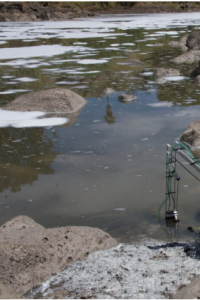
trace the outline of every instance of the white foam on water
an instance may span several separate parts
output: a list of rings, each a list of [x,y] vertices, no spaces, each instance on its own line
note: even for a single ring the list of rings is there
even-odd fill
[[[89,43],[86,42],[74,42],[73,45],[85,45]]]
[[[107,63],[108,61],[109,60],[101,59],[84,59],[82,60],[78,60],[77,63],[82,64],[98,64]]]
[[[185,102],[183,103],[190,104],[197,101],[198,100],[192,99],[188,99],[183,101]]]
[[[58,118],[54,117],[46,118],[46,113],[42,112],[35,111],[33,112],[24,112],[14,111],[4,110],[0,109],[0,128],[7,127],[9,126],[17,128],[34,127],[39,127],[52,126],[63,125],[69,122],[69,119],[65,118],[58,117]]]
[[[157,31],[156,34],[161,35],[159,34],[166,35],[177,35],[180,33],[177,31]]]
[[[39,46],[22,47],[6,48],[1,48],[0,51],[0,56],[1,60],[8,59],[24,58],[35,57],[50,57],[54,55],[59,55],[63,54],[67,52],[80,52],[88,50],[93,50],[93,49],[85,47],[77,46],[72,46],[52,45],[41,45]]]
[[[120,45],[128,46],[132,46],[136,44],[134,43],[124,43]]]
[[[22,82],[31,82],[36,81],[39,79],[26,77],[22,77],[20,78],[15,78],[15,80]]]
[[[164,107],[169,107],[173,106],[173,103],[165,101],[164,102],[158,103],[150,103],[146,105],[157,108]]]
[[[4,75],[6,76],[2,76],[1,78],[6,79],[14,78],[14,76]]]
[[[71,85],[79,84],[79,81],[70,81],[72,82],[68,81],[59,81],[61,82],[56,82],[56,84],[60,84]]]
[[[112,47],[108,47],[104,49],[107,50],[114,50],[118,51],[120,49],[118,48]]]
[[[145,138],[141,139],[141,141],[146,141],[150,139],[148,138]]]
[[[75,37],[79,39],[101,37],[113,39],[120,35],[126,35],[126,32],[118,33],[114,32],[114,28],[120,29],[121,31],[129,29],[143,28],[150,29],[158,29],[155,36],[164,35],[177,35],[178,31],[161,31],[160,28],[167,29],[165,28],[184,27],[192,25],[200,26],[199,12],[195,13],[186,13],[182,14],[178,13],[170,14],[153,14],[133,15],[123,15],[125,16],[119,15],[109,16],[105,18],[104,16],[73,21],[57,21],[26,23],[15,22],[15,23],[10,22],[1,27],[1,34],[0,39],[3,43],[8,40],[24,40],[28,41],[32,40],[56,38],[65,39],[70,39]]]
[[[153,72],[143,72],[145,73],[140,73],[140,75],[144,76],[148,76],[153,75]]]
[[[11,89],[9,90],[5,90],[7,91],[0,92],[0,94],[12,94],[22,92],[27,92],[31,90],[19,89]]]
[[[0,43],[1,45],[7,43],[6,41],[0,41]]]
[[[110,44],[111,47],[116,47],[120,45],[121,44]]]
[[[127,209],[123,208],[116,208],[113,210],[118,211],[125,211]]]
[[[97,70],[93,70],[95,71],[70,71],[66,72],[66,73],[74,75],[75,74],[79,75],[80,73],[80,75],[84,74],[82,75],[87,74],[93,74],[101,72]]]
[[[16,59],[18,60],[14,60],[6,62],[0,62],[0,65],[5,66],[3,65],[7,66],[5,65],[12,66],[21,66],[25,65],[30,64],[40,63],[41,61],[41,59],[36,59],[38,60],[34,59],[30,60],[22,59]]]
[[[186,77],[184,76],[168,76],[163,78],[167,81],[180,81],[186,79]]]

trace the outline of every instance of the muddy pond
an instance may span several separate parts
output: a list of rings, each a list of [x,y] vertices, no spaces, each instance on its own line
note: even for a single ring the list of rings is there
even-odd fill
[[[66,226],[71,225],[98,227],[106,231],[121,242],[132,242],[147,237],[167,240],[190,239],[195,236],[186,228],[200,226],[200,184],[180,166],[179,213],[180,222],[177,228],[169,228],[159,224],[157,214],[159,206],[165,197],[165,162],[166,143],[174,144],[190,123],[198,119],[200,115],[200,87],[187,76],[196,64],[175,64],[169,60],[183,53],[181,49],[170,46],[169,42],[178,40],[184,35],[200,27],[199,13],[185,13],[184,14],[110,15],[64,22],[22,23],[1,23],[0,42],[0,107],[24,93],[54,87],[65,87],[83,96],[88,103],[77,113],[72,115],[60,114],[53,117],[47,114],[39,124],[22,113],[11,114],[0,109],[0,225],[18,215],[27,215],[46,227]],[[182,74],[176,78],[170,78],[162,84],[156,83],[154,72],[157,67],[176,68]],[[129,103],[119,102],[118,97],[121,93],[136,96],[136,100]],[[56,117],[68,119],[60,125],[54,122]],[[134,65],[129,62],[134,59],[143,63]],[[106,88],[112,89],[106,94]]]

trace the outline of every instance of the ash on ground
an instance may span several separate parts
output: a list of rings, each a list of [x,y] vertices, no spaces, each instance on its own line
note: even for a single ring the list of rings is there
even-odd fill
[[[194,258],[195,247],[184,243],[176,243],[164,244],[161,242],[150,241],[133,245],[121,244],[108,250],[99,251],[89,255],[87,259],[83,261],[79,261],[67,266],[65,270],[57,274],[44,283],[39,287],[31,291],[27,296],[31,298],[100,298],[98,299],[111,298],[132,299],[137,298],[152,299],[171,298],[182,287],[189,284],[195,276],[200,275],[200,261],[189,256],[191,253]]]

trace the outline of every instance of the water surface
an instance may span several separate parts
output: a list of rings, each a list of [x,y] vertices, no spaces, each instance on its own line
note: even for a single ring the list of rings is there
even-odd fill
[[[39,125],[22,120],[21,116],[5,116],[5,112],[0,109],[0,142],[1,148],[0,171],[0,216],[1,224],[18,215],[27,215],[46,227],[76,225],[98,227],[106,231],[122,242],[132,242],[145,237],[160,238],[168,240],[177,233],[173,228],[160,227],[157,217],[158,207],[165,197],[165,152],[167,143],[173,144],[180,136],[189,124],[200,117],[200,88],[196,83],[188,78],[189,71],[196,65],[176,65],[169,60],[182,53],[181,49],[172,47],[167,44],[173,40],[178,40],[185,34],[199,28],[200,22],[197,13],[183,14],[105,16],[75,21],[32,23],[2,23],[0,38],[0,108],[24,92],[56,87],[69,88],[86,98],[87,104],[75,115],[61,114],[52,117],[59,117],[64,120],[61,125],[55,126],[51,119],[52,115],[38,116],[38,118],[49,118],[48,125]],[[186,228],[190,226],[199,226],[200,217],[199,204],[200,183],[194,179],[180,167],[179,216],[181,221],[178,226],[180,239],[195,237]],[[171,67],[180,70],[181,77],[171,78],[161,85],[155,82],[154,69],[158,67]],[[126,104],[119,101],[118,96],[123,93],[137,96],[135,101]],[[129,62],[135,58],[143,63],[135,66]],[[112,88],[113,92],[108,95],[104,92],[106,88]]]

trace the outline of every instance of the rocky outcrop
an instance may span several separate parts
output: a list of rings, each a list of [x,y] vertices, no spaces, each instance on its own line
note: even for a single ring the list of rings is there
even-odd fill
[[[191,33],[188,37],[186,41],[186,46],[190,49],[196,50],[200,49],[200,31],[196,31],[192,33]]]
[[[44,281],[54,274],[64,269],[67,265],[79,260],[83,260],[91,253],[98,250],[108,249],[117,245],[117,242],[108,234],[97,228],[83,227],[65,227],[45,229],[44,227],[36,223],[31,219],[25,216],[18,216],[0,227],[0,290],[6,298],[10,298],[4,294],[6,291],[15,292],[16,296],[21,298],[23,294]]]
[[[118,96],[118,100],[121,102],[133,102],[136,98],[136,96],[132,95],[122,94]]]
[[[191,64],[195,62],[195,61],[200,59],[200,50],[191,50],[182,54],[177,57],[173,58],[171,61],[177,64],[186,63]]]
[[[190,145],[191,146],[195,147],[199,147],[200,145],[200,120],[196,120],[198,121],[195,121],[188,126],[185,131],[181,136],[180,138],[181,140],[182,141]]]
[[[21,111],[32,111],[55,112],[74,112],[78,110],[86,103],[85,99],[76,93],[70,90],[62,88],[56,88],[52,89],[44,90],[24,94],[18,97],[14,100],[2,107],[2,109],[6,110]]]

